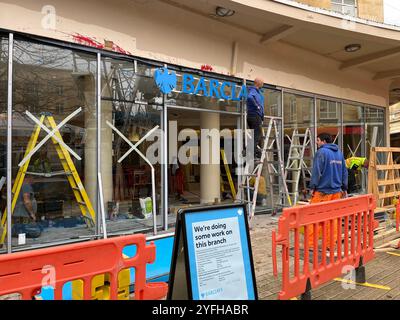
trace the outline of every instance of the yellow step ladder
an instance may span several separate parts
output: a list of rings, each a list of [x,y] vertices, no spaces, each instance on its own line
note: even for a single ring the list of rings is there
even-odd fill
[[[51,138],[61,162],[63,168],[73,192],[76,200],[88,226],[90,227],[94,227],[95,213],[89,198],[69,153],[53,136]],[[20,168],[17,174],[12,190],[13,197],[12,202],[12,213],[14,212],[15,206],[19,196],[31,158],[29,158]],[[62,137],[52,116],[42,114],[40,120],[40,124],[44,124],[54,130],[54,134],[58,137],[60,141],[63,141]],[[25,158],[31,151],[35,147],[42,127],[38,124],[30,138],[24,157]],[[7,233],[7,228],[5,227],[7,218],[7,207],[3,213],[1,221],[2,233],[0,240],[0,244],[3,244]]]
[[[221,157],[224,166],[225,172],[231,192],[232,196],[232,200],[236,198],[236,192],[235,188],[231,174],[228,162],[227,161],[224,149],[220,149]],[[221,191],[224,192],[225,190],[224,186],[226,183],[223,178],[221,173]]]

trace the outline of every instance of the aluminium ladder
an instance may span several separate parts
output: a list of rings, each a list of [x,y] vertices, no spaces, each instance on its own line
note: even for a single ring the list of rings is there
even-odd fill
[[[286,199],[291,206],[291,200],[289,196],[287,186],[284,179],[284,166],[281,153],[280,138],[276,119],[270,118],[266,133],[263,126],[263,132],[262,134],[264,141],[260,160],[255,162],[255,166],[251,173],[249,171],[250,165],[247,161],[242,178],[241,184],[238,186],[242,188],[245,194],[244,201],[248,206],[249,218],[250,219],[254,216],[258,191],[260,178],[265,162],[268,175],[270,188],[270,195],[272,202],[272,208],[275,212],[278,207],[283,207]],[[279,194],[278,197],[274,197],[274,187],[278,185]],[[255,178],[254,186],[250,186],[250,178]],[[240,200],[241,192],[238,192],[238,200]],[[277,177],[279,178],[278,184],[275,183]],[[254,194],[251,196],[250,191]]]
[[[267,159],[266,164],[267,173],[269,180],[270,195],[272,204],[273,214],[276,214],[276,211],[288,205],[292,207],[292,202],[290,197],[285,179],[284,163],[281,150],[281,140],[276,120],[272,118],[267,128],[267,132],[265,136],[265,143],[268,145],[264,147]]]
[[[85,219],[86,224],[90,227],[95,226],[95,213],[89,198],[79,176],[72,159],[67,149],[53,137],[51,137],[53,143],[61,162],[65,174],[71,187],[82,214]],[[11,213],[13,214],[26,174],[31,174],[28,169],[31,157],[20,167],[12,189],[13,196]],[[40,118],[40,124],[44,124],[54,130],[54,134],[58,137],[60,141],[63,141],[62,137],[59,131],[52,115],[48,113],[43,113]],[[24,157],[26,157],[36,145],[41,129],[41,127],[38,123],[31,136]],[[3,244],[7,233],[6,223],[7,217],[7,208],[5,208],[1,221],[1,226],[3,229],[0,239],[0,244]],[[43,174],[43,176],[53,176],[50,174]]]
[[[296,128],[292,134],[292,138],[288,137],[290,144],[287,162],[285,170],[285,179],[290,188],[289,194],[293,205],[295,205],[299,200],[299,193],[300,175],[302,178],[303,190],[307,190],[307,184],[310,180],[311,175],[312,165],[307,166],[306,160],[312,163],[314,152],[311,130],[307,128],[304,134],[300,134]],[[306,150],[308,150],[308,155],[306,154]]]

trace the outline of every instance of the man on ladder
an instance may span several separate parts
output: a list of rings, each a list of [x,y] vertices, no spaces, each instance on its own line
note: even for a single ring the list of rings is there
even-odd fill
[[[262,139],[260,140],[262,133],[262,126],[264,118],[264,99],[260,89],[264,86],[264,81],[260,78],[256,78],[254,81],[254,86],[250,86],[248,89],[247,104],[247,121],[248,129],[254,130],[254,158],[261,159],[261,154],[262,144],[259,149],[257,146],[260,141],[262,143]]]

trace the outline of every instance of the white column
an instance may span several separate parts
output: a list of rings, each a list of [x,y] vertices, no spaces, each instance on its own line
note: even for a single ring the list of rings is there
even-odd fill
[[[97,181],[97,170],[96,166],[97,162],[97,123],[95,103],[95,82],[93,77],[89,76],[85,76],[82,80],[82,87],[84,91],[85,101],[85,128],[86,134],[84,155],[85,153],[85,178],[84,183],[86,191],[94,208],[96,203]],[[112,122],[112,103],[107,101],[102,101],[101,112],[101,144],[100,148],[101,158],[101,168],[103,187],[104,203],[106,209],[107,207],[107,202],[112,200],[113,183],[112,168],[112,131],[110,127],[106,125],[106,121]]]
[[[79,77],[78,85],[80,84],[84,94],[85,99],[84,114],[85,122],[84,127],[85,131],[84,152],[84,166],[85,170],[84,175],[84,184],[85,188],[94,209],[96,207],[97,175],[96,169],[97,157],[97,138],[96,134],[97,130],[96,114],[95,95],[95,79],[90,75]]]
[[[201,145],[200,184],[200,200],[201,204],[209,204],[214,203],[216,199],[220,200],[220,140],[219,136],[220,124],[220,116],[218,113],[200,112],[200,128],[210,130],[202,133],[201,138]]]
[[[112,123],[112,102],[103,100],[101,106],[101,144],[100,148],[101,156],[101,170],[103,187],[104,203],[104,207],[107,208],[107,202],[112,201],[113,197],[113,164],[112,160],[113,152],[113,136],[112,129],[106,124],[106,120]]]

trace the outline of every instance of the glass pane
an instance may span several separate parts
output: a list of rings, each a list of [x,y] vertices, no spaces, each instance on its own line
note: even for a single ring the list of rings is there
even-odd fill
[[[164,105],[163,104],[163,95],[159,88],[158,88],[154,79],[154,72],[158,69],[153,66],[145,65],[139,62],[137,64],[138,71],[145,69],[144,76],[138,73],[135,82],[136,86],[135,95],[135,102],[139,104],[146,105],[152,105],[152,109],[157,110],[161,110],[160,106]]]
[[[334,4],[332,3],[331,7],[332,11],[333,11],[337,12],[342,13],[342,5],[340,4]]]
[[[282,115],[282,108],[281,91],[270,89],[268,89],[264,88],[264,99],[265,103],[264,112],[266,116],[272,116],[281,117]]]
[[[355,0],[344,0],[344,4],[354,6],[356,5]]]
[[[7,171],[7,101],[7,90],[8,68],[8,39],[0,35],[0,209],[1,215],[7,214],[5,210],[7,206],[7,187],[6,183]],[[4,246],[0,243],[0,252],[6,251],[7,237],[5,237]],[[5,224],[0,226],[0,236],[2,236],[4,229],[8,226]]]
[[[102,88],[101,95],[102,99],[122,100],[122,102],[129,101],[134,101],[136,97],[134,94],[135,93],[132,87],[134,82],[135,75],[134,70],[134,66],[133,62],[120,61],[104,58],[101,63],[102,69]]]
[[[366,140],[367,146],[366,144],[367,157],[369,157],[370,148],[374,146],[380,147],[385,145],[385,134],[384,130],[385,114],[383,109],[373,108],[369,108],[367,107],[363,109],[365,113],[366,131]]]
[[[108,58],[103,58],[101,71],[102,79],[102,142],[101,151],[104,203],[107,213],[106,221],[108,234],[126,231],[145,231],[153,229],[152,203],[152,181],[151,168],[143,157],[148,158],[155,171],[156,212],[160,214],[161,194],[161,150],[153,152],[153,148],[160,144],[160,130],[158,130],[138,145],[138,150],[143,156],[136,151],[131,151],[131,146],[134,145],[156,126],[160,126],[160,121],[163,99],[151,76],[143,75],[135,73],[134,64]],[[157,226],[162,224],[162,215],[157,215]],[[150,66],[137,65],[142,69],[151,70]],[[131,141],[130,146],[125,140]]]
[[[335,102],[321,99],[317,99],[317,134],[324,133],[329,133],[334,138],[334,143],[340,146],[340,125],[341,127],[340,117],[341,113],[340,108],[340,103]]]
[[[16,40],[14,47],[13,102],[13,156],[12,175],[17,198],[13,214],[13,247],[22,247],[65,240],[94,234],[96,219],[96,188],[97,182],[96,165],[97,153],[96,106],[96,56],[59,48],[20,40]],[[49,135],[50,130],[56,134]]]
[[[343,141],[343,150],[345,158],[352,156],[362,156],[363,153],[362,140],[364,136],[363,119],[363,108],[360,106],[356,106],[347,104],[343,104],[343,120],[344,124]]]
[[[352,16],[354,17],[356,12],[355,9],[355,7],[345,6],[343,8],[343,14]]]
[[[343,152],[345,159],[352,157],[365,157],[365,152],[364,143],[365,135],[363,111],[363,107],[347,104],[343,104]],[[353,193],[361,192],[365,192],[365,182],[364,171],[361,172],[363,173],[355,175],[355,185]]]
[[[294,129],[298,129],[300,131],[305,131],[306,128],[313,128],[314,124],[314,99],[310,97],[303,96],[295,94],[285,93],[284,96],[284,119],[285,135],[290,134]]]
[[[229,203],[233,202],[234,195],[237,191],[237,184],[235,148],[234,131],[237,127],[239,116],[177,109],[168,109],[168,116],[170,129],[169,136],[176,135],[177,143],[176,152],[170,144],[175,142],[170,139],[169,152],[170,162],[168,171],[169,181],[168,191],[169,197],[169,207],[171,218],[175,219],[177,210],[191,205],[208,204],[216,202]],[[205,156],[206,150],[212,146],[212,157]],[[222,159],[220,150],[223,150],[226,156],[226,164]],[[215,140],[213,130],[220,134],[220,139]],[[228,176],[233,179],[230,185]],[[211,104],[208,108],[212,108]]]
[[[303,159],[309,171],[312,167],[312,161],[315,148],[314,125],[314,98],[288,93],[284,93],[284,132],[285,136],[284,143],[284,151],[285,167],[299,168],[300,162],[293,161],[291,158],[290,162],[288,157],[293,158],[300,157],[299,153],[299,148],[293,148],[291,156],[289,153],[292,139],[294,141],[292,145],[303,145],[305,136],[294,137],[293,134],[305,135],[307,133],[310,143],[306,146]],[[295,193],[308,188],[309,178],[309,174],[305,174],[307,170],[304,170],[306,179],[300,172],[292,170],[291,172],[288,172],[287,180],[295,181],[299,180],[299,183],[288,183],[289,192]],[[297,175],[301,175],[298,179]]]
[[[161,68],[159,67],[157,67],[140,62],[137,62],[136,71],[137,74],[139,75],[146,76],[150,78],[153,78],[154,74],[154,72],[157,68]]]

